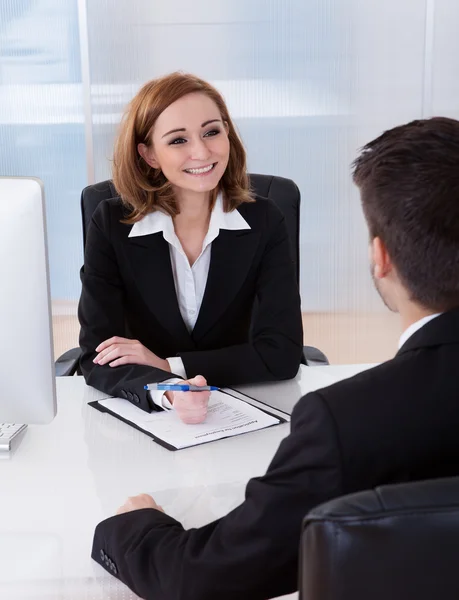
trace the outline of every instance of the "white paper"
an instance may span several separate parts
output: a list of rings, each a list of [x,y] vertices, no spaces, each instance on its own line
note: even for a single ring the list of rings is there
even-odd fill
[[[149,413],[137,408],[124,399],[114,398],[99,401],[100,404],[112,412],[131,422],[145,431],[178,449],[197,445],[207,442],[272,426],[280,423],[280,419],[270,415],[244,401],[219,391],[213,391],[209,401],[208,413],[205,422],[200,424],[185,424],[181,422],[174,410]]]

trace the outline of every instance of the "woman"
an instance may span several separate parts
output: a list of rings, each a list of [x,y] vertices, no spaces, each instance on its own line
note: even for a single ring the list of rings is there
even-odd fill
[[[209,84],[195,76],[177,73],[147,83],[131,101],[121,126],[114,153],[113,180],[120,197],[100,202],[87,233],[79,313],[80,324],[81,368],[87,383],[111,395],[124,397],[145,410],[174,406],[185,422],[201,422],[206,415],[208,395],[203,392],[168,392],[166,399],[157,392],[146,392],[144,385],[179,378],[195,378],[192,383],[222,386],[292,378],[299,368],[302,349],[302,327],[299,295],[283,215],[270,200],[253,196],[249,190],[245,152],[221,95]]]

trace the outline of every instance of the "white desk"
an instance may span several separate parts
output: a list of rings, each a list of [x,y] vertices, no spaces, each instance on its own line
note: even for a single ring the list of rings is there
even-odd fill
[[[88,406],[86,402],[105,397],[99,392],[86,386],[81,376],[57,379],[58,415],[50,426],[30,426],[14,455],[0,461],[0,598],[10,600],[131,600],[137,597],[90,559],[93,531],[99,521],[113,514],[128,496],[149,491],[166,511],[189,527],[202,525],[225,514],[241,502],[248,479],[264,473],[279,443],[289,432],[289,424],[172,453],[154,443],[149,437],[121,422]],[[267,386],[278,398],[281,385],[293,392],[287,401],[292,404],[301,396],[301,390],[312,389],[314,377],[319,387],[323,385],[322,373],[340,378],[367,367],[363,366],[302,368],[296,380]],[[257,385],[253,395],[261,393]]]

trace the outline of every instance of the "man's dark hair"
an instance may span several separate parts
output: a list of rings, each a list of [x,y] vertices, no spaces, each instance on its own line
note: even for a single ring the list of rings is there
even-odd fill
[[[417,120],[387,131],[364,147],[353,165],[353,179],[360,190],[363,209],[368,224],[371,240],[378,236],[383,241],[402,282],[411,294],[411,299],[425,307],[439,312],[459,307],[459,120],[438,117],[425,120]]]

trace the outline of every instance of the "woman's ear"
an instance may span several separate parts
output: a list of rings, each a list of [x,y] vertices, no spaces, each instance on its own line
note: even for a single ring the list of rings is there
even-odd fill
[[[223,124],[227,134],[229,134],[229,125],[227,121],[223,121]]]
[[[156,160],[152,149],[142,142],[137,145],[137,149],[140,155],[147,164],[152,167],[156,169],[160,168],[159,164]]]

